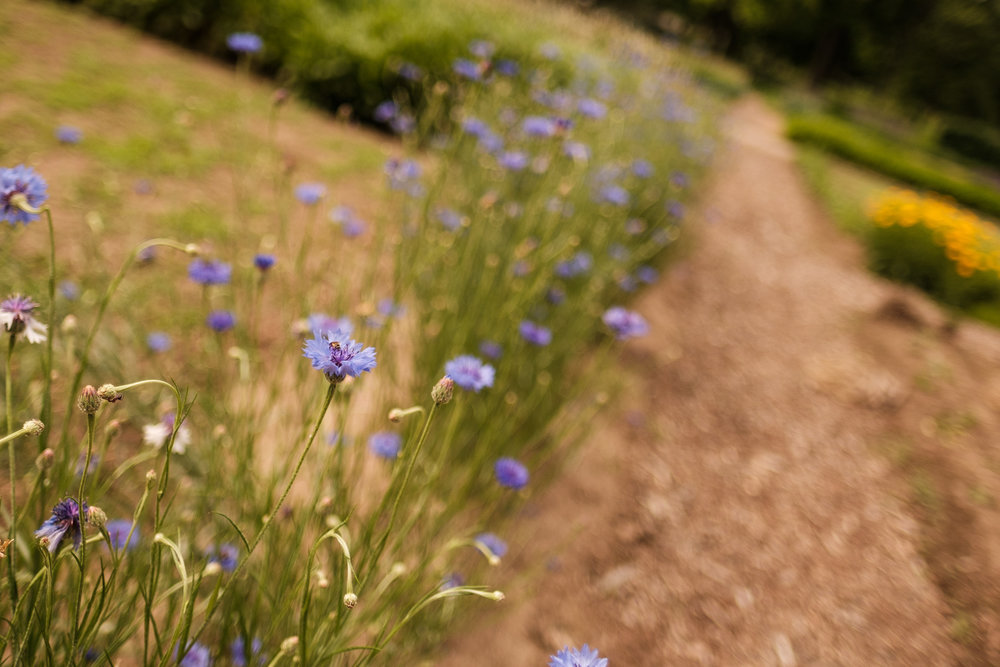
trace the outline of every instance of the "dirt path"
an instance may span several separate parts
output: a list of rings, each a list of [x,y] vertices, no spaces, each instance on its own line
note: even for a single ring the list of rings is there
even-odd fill
[[[950,611],[922,554],[926,532],[914,515],[899,470],[871,446],[911,410],[922,410],[911,386],[920,357],[898,358],[867,343],[876,327],[899,344],[922,337],[937,346],[934,331],[949,329],[935,309],[903,289],[880,282],[865,272],[860,250],[825,218],[807,194],[781,130],[781,120],[758,99],[750,97],[736,105],[727,122],[728,144],[706,189],[691,255],[634,305],[651,321],[652,335],[628,346],[624,361],[632,378],[619,413],[599,424],[583,453],[561,480],[536,498],[520,522],[524,542],[504,567],[538,574],[507,589],[508,600],[452,639],[438,664],[448,667],[538,665],[565,643],[596,645],[615,667],[639,665],[938,665],[964,662],[965,649],[949,637]]]

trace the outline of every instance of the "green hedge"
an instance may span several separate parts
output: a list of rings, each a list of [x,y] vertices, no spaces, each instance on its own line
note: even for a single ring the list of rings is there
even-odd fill
[[[786,133],[793,140],[812,145],[911,185],[953,197],[958,201],[993,216],[1000,216],[1000,193],[996,189],[975,180],[973,174],[967,174],[957,166],[951,165],[951,173],[945,173],[939,165],[931,161],[927,156],[850,123],[826,116],[814,115],[799,115],[788,118]]]

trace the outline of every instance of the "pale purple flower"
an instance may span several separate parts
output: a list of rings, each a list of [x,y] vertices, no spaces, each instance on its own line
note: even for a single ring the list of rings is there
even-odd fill
[[[479,359],[471,355],[461,355],[445,363],[445,374],[453,380],[461,388],[479,393],[481,389],[494,386],[495,370],[490,364],[485,364]]]
[[[390,100],[386,100],[377,105],[373,112],[373,118],[376,122],[383,123],[387,123],[397,116],[399,109],[395,102]]]
[[[247,646],[244,638],[241,636],[233,640],[230,646],[231,660],[234,667],[246,667],[250,664],[249,660],[256,658],[256,662],[263,665],[267,662],[266,658],[262,652],[262,643],[260,639],[255,637],[250,644],[250,650],[247,654]]]
[[[463,585],[465,581],[463,576],[458,572],[451,573],[444,579],[439,587],[439,591],[446,591]]]
[[[170,349],[172,345],[171,337],[167,333],[160,331],[157,331],[148,333],[146,340],[147,346],[153,353],[161,353]]]
[[[576,141],[568,140],[563,143],[563,154],[572,159],[581,162],[589,160],[591,155],[590,149],[586,144]]]
[[[555,270],[556,275],[561,278],[567,279],[582,275],[590,271],[593,265],[593,259],[590,253],[583,251],[578,251],[571,259],[557,263]]]
[[[490,132],[489,126],[483,121],[474,117],[468,117],[462,121],[462,130],[467,134],[479,138]]]
[[[58,141],[63,144],[74,145],[79,143],[83,137],[82,131],[78,128],[73,126],[63,125],[58,127],[55,134]]]
[[[227,331],[235,327],[236,321],[234,313],[228,310],[214,310],[207,315],[206,320],[206,324],[213,330],[220,333]]]
[[[80,293],[80,288],[74,281],[66,280],[59,283],[58,289],[61,295],[68,300],[73,301],[79,297]]]
[[[47,185],[44,179],[31,168],[23,165],[19,165],[12,168],[0,168],[0,220],[5,220],[12,225],[19,223],[26,224],[38,219],[38,214],[24,211],[10,201],[17,195],[23,195],[30,207],[37,209],[41,207],[47,199]]]
[[[473,40],[469,45],[469,51],[478,58],[486,60],[490,59],[495,51],[495,45],[489,41],[483,40]]]
[[[183,654],[183,656],[178,664],[178,667],[211,667],[212,663],[210,649],[206,646],[198,642],[193,642]],[[175,646],[174,655],[176,661],[178,652]]]
[[[631,167],[632,173],[639,178],[648,178],[652,175],[654,170],[652,165],[649,161],[642,159],[637,159],[632,162]]]
[[[479,534],[475,537],[475,541],[479,543],[496,558],[502,558],[508,552],[508,547],[505,541],[493,533],[488,532]]]
[[[406,190],[410,195],[417,196],[415,192],[419,191],[419,181],[422,171],[419,165],[413,160],[390,158],[386,163],[384,169],[388,179],[390,189],[395,190]]]
[[[550,118],[539,116],[526,116],[522,122],[522,130],[526,135],[534,137],[550,137],[556,134],[557,128],[556,123]]]
[[[591,649],[585,643],[581,649],[566,647],[553,656],[550,656],[550,661],[547,667],[608,667],[608,658],[599,658],[599,652],[595,649]]]
[[[216,259],[209,260],[205,260],[201,258],[196,258],[189,264],[188,273],[190,279],[197,283],[207,286],[214,285],[228,284],[231,279],[231,265]]]
[[[655,283],[659,276],[659,272],[653,267],[647,265],[643,265],[638,268],[635,273],[637,280],[643,283],[650,284]]]
[[[497,342],[489,340],[485,340],[480,343],[479,350],[485,357],[496,360],[502,356],[502,346]]]
[[[125,549],[129,551],[133,550],[139,542],[139,531],[137,527],[133,530],[133,522],[128,519],[120,519],[108,521],[105,527],[110,539],[111,546],[117,550]],[[131,531],[131,538],[129,535]]]
[[[520,70],[520,66],[514,61],[507,59],[501,59],[495,62],[495,69],[500,75],[511,77],[516,76]]]
[[[330,316],[323,313],[312,313],[306,319],[307,331],[330,331],[339,330],[342,335],[351,336],[355,327],[348,316],[343,316],[336,318]]]
[[[501,155],[498,161],[500,165],[509,170],[514,171],[520,171],[527,167],[529,162],[529,156],[521,151],[507,151]]]
[[[537,346],[546,346],[551,342],[552,338],[551,330],[532,321],[528,320],[523,320],[519,326],[519,333],[525,341]]]
[[[311,360],[313,367],[322,371],[330,382],[339,382],[348,376],[356,378],[365,372],[370,372],[376,365],[376,350],[372,347],[366,347],[350,338],[349,334],[341,330],[314,330],[312,339],[306,341],[303,351],[304,355]]]
[[[233,51],[239,53],[249,53],[251,54],[259,52],[263,47],[262,39],[256,34],[248,32],[237,32],[229,35],[226,41],[228,48]]]
[[[582,116],[594,119],[600,119],[605,117],[607,113],[607,108],[605,104],[596,100],[589,98],[585,98],[578,101],[577,109]]]
[[[295,195],[298,200],[305,205],[310,206],[317,204],[326,192],[326,188],[323,184],[314,182],[299,184],[295,189]]]
[[[29,343],[43,343],[46,339],[47,325],[41,323],[36,320],[33,314],[38,305],[32,298],[16,294],[0,302],[0,322],[6,331],[12,335],[26,338]]]
[[[37,539],[45,538],[49,541],[47,547],[50,553],[55,553],[63,539],[68,537],[73,540],[74,548],[78,548],[82,539],[80,509],[75,499],[68,498],[59,502],[53,507],[52,514],[34,534]],[[85,516],[89,507],[84,503],[83,512]]]
[[[598,194],[598,201],[604,203],[610,203],[619,206],[627,206],[630,201],[630,196],[627,190],[620,186],[614,184],[610,184],[603,187]]]
[[[239,561],[239,549],[236,545],[229,543],[223,543],[216,548],[214,545],[208,548],[205,553],[209,563],[218,563],[222,569],[227,572],[233,572],[237,568]]]
[[[368,443],[368,447],[371,452],[382,458],[389,460],[395,460],[398,456],[402,443],[402,439],[400,435],[396,433],[388,431],[374,433],[369,439]]]
[[[477,81],[481,80],[482,76],[481,70],[479,64],[470,60],[460,58],[453,61],[453,71],[460,76],[467,79]]]
[[[398,69],[398,73],[405,79],[415,82],[420,80],[423,76],[423,70],[415,64],[407,62],[403,62]]]
[[[647,322],[639,313],[620,307],[612,307],[603,314],[602,320],[615,334],[618,341],[646,335],[649,330]]]
[[[462,215],[451,209],[445,208],[439,208],[436,212],[436,216],[438,220],[444,227],[450,231],[456,231],[462,224],[463,219]]]
[[[529,474],[527,468],[521,463],[515,459],[507,457],[502,457],[495,462],[494,471],[497,480],[502,486],[516,490],[523,488],[529,482]]]
[[[338,206],[330,211],[329,218],[331,221],[341,226],[341,230],[346,237],[353,238],[364,234],[367,229],[367,223],[357,216],[351,208],[347,206]]]

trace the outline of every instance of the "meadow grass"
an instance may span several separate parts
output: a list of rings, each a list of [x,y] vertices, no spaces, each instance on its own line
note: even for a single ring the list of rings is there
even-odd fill
[[[603,34],[599,49],[562,35],[563,49],[526,35],[532,57],[509,68],[473,44],[464,74],[414,79],[427,94],[412,108],[408,89],[398,89],[383,121],[402,133],[398,141],[333,123],[248,77],[246,67],[220,71],[54,6],[20,4],[3,18],[2,40],[43,33],[61,49],[35,44],[2,61],[12,95],[0,114],[19,128],[3,142],[5,217],[33,221],[9,225],[1,276],[10,293],[30,295],[39,306],[8,300],[2,308],[9,345],[5,366],[8,470],[0,513],[5,539],[2,659],[10,664],[353,664],[403,664],[430,652],[474,597],[501,600],[495,566],[506,551],[517,509],[587,430],[592,414],[608,401],[618,346],[646,329],[642,316],[614,308],[652,280],[682,232],[694,187],[713,149],[714,117],[721,108],[666,51],[627,33]],[[32,176],[12,169],[23,162],[47,179],[46,199],[10,199]],[[78,142],[57,139],[60,124],[80,128]],[[32,345],[33,322],[48,325],[46,340]]]

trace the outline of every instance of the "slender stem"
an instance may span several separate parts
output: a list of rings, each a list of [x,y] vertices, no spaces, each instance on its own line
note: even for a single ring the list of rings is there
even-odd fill
[[[53,340],[56,328],[55,319],[55,286],[56,282],[55,243],[54,229],[51,212],[47,205],[43,209],[46,216],[49,234],[50,247],[48,289],[48,316],[49,334],[46,340],[46,351],[43,359],[44,389],[42,400],[41,421],[47,425],[51,423],[52,404],[51,395],[53,360]],[[48,442],[48,428],[39,437],[38,453],[44,450]]]
[[[76,656],[77,652],[80,632],[80,618],[86,567],[86,542],[85,527],[87,519],[84,508],[84,494],[87,477],[93,451],[94,436],[96,420],[96,415],[92,413],[87,413],[87,451],[81,476],[77,498],[77,508],[80,532],[80,576],[77,594],[76,606],[74,610],[74,623],[71,655]]]
[[[16,339],[15,333],[10,334],[7,354],[5,380],[5,402],[7,429],[8,434],[13,431],[12,368],[12,360]],[[10,489],[10,539],[16,539],[17,515],[15,500],[16,475],[15,448],[12,440],[8,446],[9,479]],[[16,549],[11,549],[7,556],[9,590],[12,608],[16,608],[18,597],[18,591],[14,566]]]

